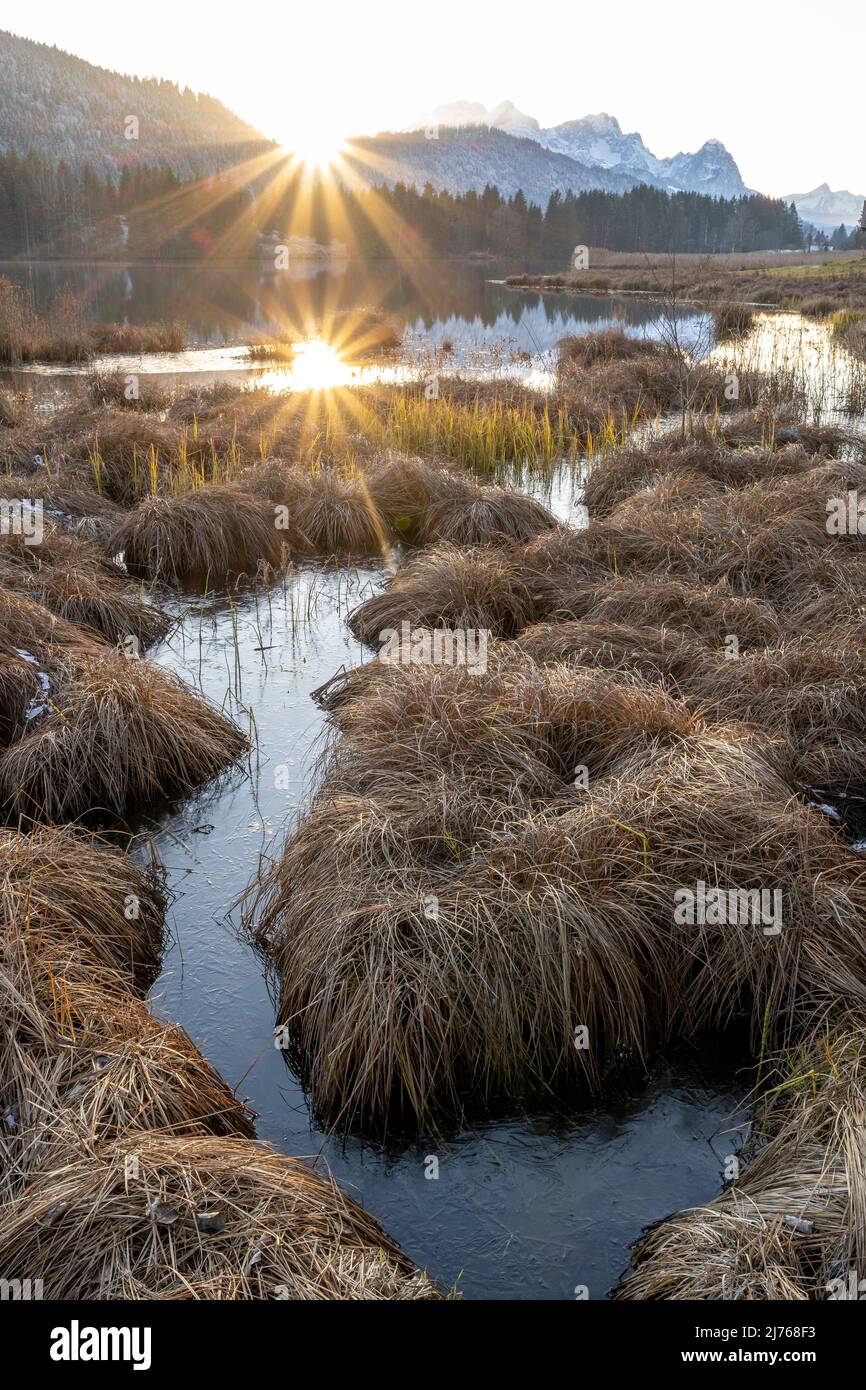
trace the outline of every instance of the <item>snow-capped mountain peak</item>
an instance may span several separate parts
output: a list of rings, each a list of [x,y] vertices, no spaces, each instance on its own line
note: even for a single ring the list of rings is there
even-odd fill
[[[617,118],[606,112],[594,113],[543,129],[535,118],[519,110],[512,101],[506,100],[488,111],[479,103],[461,101],[437,108],[424,122],[447,126],[486,125],[516,137],[532,140],[551,152],[569,158],[582,167],[582,175],[593,169],[599,170],[599,186],[606,186],[605,174],[614,174],[626,187],[645,182],[669,190],[691,190],[718,196],[736,196],[748,193],[735,162],[723,144],[716,138],[708,139],[696,153],[679,153],[669,158],[659,158],[649,150],[638,132],[624,133]]]
[[[784,195],[784,201],[789,203],[793,201],[801,218],[824,230],[833,231],[841,225],[851,228],[859,223],[866,200],[863,194],[854,194],[847,190],[832,191],[828,183],[824,182],[809,192]]]
[[[491,126],[504,130],[510,133],[518,133],[522,135],[538,132],[540,128],[536,119],[522,112],[509,100],[505,100],[497,106],[489,113],[488,122]]]

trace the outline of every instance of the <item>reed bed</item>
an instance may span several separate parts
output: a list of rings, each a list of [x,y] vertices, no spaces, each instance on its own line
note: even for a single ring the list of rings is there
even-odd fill
[[[97,355],[114,353],[135,354],[146,352],[168,353],[181,351],[188,346],[187,332],[181,324],[165,322],[138,326],[111,324],[94,324],[86,322],[83,302],[65,285],[45,314],[37,314],[29,291],[13,284],[6,277],[0,277],[0,362],[12,367],[31,361],[74,363],[86,361]]]

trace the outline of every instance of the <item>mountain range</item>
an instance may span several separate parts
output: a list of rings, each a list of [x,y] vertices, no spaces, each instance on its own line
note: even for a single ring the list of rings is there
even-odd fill
[[[479,103],[459,102],[437,108],[417,126],[425,129],[474,127],[501,130],[515,137],[532,140],[546,150],[570,159],[583,167],[614,174],[628,186],[645,183],[670,191],[692,191],[733,198],[749,193],[734,159],[719,140],[708,139],[697,152],[677,154],[668,158],[659,158],[648,149],[639,133],[624,133],[615,117],[605,113],[590,115],[544,129],[536,119],[520,111],[509,100],[488,111]]]
[[[527,199],[544,207],[552,194],[599,189],[620,194],[642,182],[664,190],[734,197],[749,193],[734,159],[722,143],[710,138],[695,152],[660,158],[647,148],[639,132],[624,133],[616,118],[604,112],[546,127],[507,100],[489,110],[480,102],[462,101],[437,108],[409,129],[351,140],[340,165],[340,177],[351,186],[405,183],[463,193],[493,184],[508,198],[521,190]],[[105,70],[59,49],[0,31],[0,153],[36,154],[54,165],[63,160],[73,171],[88,167],[116,179],[124,168],[141,164],[166,167],[184,179],[211,176],[277,146],[218,100],[158,79],[140,79]],[[824,183],[809,193],[788,195],[804,219],[827,230],[854,225],[861,217],[863,195],[833,191]],[[129,119],[135,117],[133,139]]]

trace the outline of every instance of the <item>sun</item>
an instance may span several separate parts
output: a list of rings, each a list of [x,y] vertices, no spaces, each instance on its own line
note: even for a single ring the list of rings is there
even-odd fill
[[[345,146],[344,137],[324,128],[313,128],[295,140],[286,142],[285,149],[292,157],[312,169],[327,169],[337,162]]]

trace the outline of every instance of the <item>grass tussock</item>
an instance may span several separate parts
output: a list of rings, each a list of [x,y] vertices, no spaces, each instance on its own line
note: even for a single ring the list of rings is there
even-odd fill
[[[101,354],[115,354],[134,355],[145,353],[170,354],[183,352],[189,345],[188,333],[184,325],[178,321],[163,320],[147,324],[95,324],[88,327],[88,334],[92,340],[94,352]]]
[[[760,483],[769,483],[809,471],[816,463],[816,458],[835,457],[862,447],[842,428],[805,425],[759,412],[745,412],[728,421],[719,418],[714,427],[697,428],[684,435],[671,431],[638,448],[630,447],[610,453],[594,464],[582,497],[593,519],[607,518],[620,503],[632,497],[649,502],[657,500],[659,483],[666,482],[669,488],[682,477],[682,496],[695,498]],[[676,499],[669,491],[666,501]]]
[[[395,575],[386,591],[359,605],[349,617],[349,625],[359,640],[372,647],[381,644],[385,630],[399,629],[404,620],[414,627],[430,628],[445,627],[487,630],[497,636],[513,636],[537,617],[546,597],[552,594],[552,586],[527,571],[515,553],[495,547],[468,549],[443,545],[415,557]]]
[[[40,683],[35,663],[15,652],[0,650],[0,745],[5,746],[12,742],[23,730],[29,709],[34,702],[40,689]]]
[[[154,981],[164,945],[165,896],[157,874],[139,869],[130,858],[95,835],[56,826],[35,827],[27,834],[7,828],[0,833],[0,880],[4,923],[0,970],[0,1016],[5,1040],[0,1069],[0,1125],[4,1155],[22,1177],[41,1162],[47,1147],[66,1141],[92,1145],[125,1126],[156,1127],[200,1118],[217,1094],[226,1097],[225,1087],[213,1076],[182,1031],[157,1022],[135,996]],[[224,1103],[213,1115],[232,1112]]]
[[[333,1180],[301,1161],[284,1157],[266,1146],[228,1137],[184,1138],[132,1131],[81,1160],[72,1159],[45,1172],[5,1209],[0,1254],[3,1266],[44,1280],[46,1299],[429,1299],[437,1296],[433,1287],[364,1210],[339,1190]]]
[[[307,553],[325,558],[346,555],[359,557],[386,554],[390,543],[386,524],[369,490],[364,476],[357,472],[346,478],[333,470],[320,470],[314,477],[305,497],[300,498],[293,520]]]
[[[8,828],[0,831],[0,872],[2,883],[3,938],[7,964],[14,959],[18,970],[31,988],[46,952],[49,959],[80,959],[84,978],[89,967],[105,967],[142,986],[153,977],[164,944],[164,896],[156,877],[137,868],[129,857],[86,832],[50,825],[37,827],[27,834]],[[15,1006],[14,981],[12,993],[4,993],[6,1010]],[[10,988],[10,973],[4,972],[4,992]]]
[[[34,600],[67,622],[73,623],[114,645],[133,637],[142,651],[164,637],[170,620],[159,608],[144,602],[142,594],[133,590],[124,571],[110,560],[96,543],[79,536],[68,535],[54,526],[47,526],[40,545],[27,545],[19,535],[0,536],[0,581],[8,589]]]
[[[58,689],[28,726],[26,733],[0,754],[0,793],[9,811],[29,818],[70,819],[96,812],[123,814],[136,806],[177,795],[187,795],[238,760],[246,749],[246,740],[234,724],[168,672],[106,649],[90,656],[76,656],[66,663]]]
[[[717,342],[723,342],[740,339],[748,335],[754,326],[755,318],[753,310],[744,304],[730,303],[722,306],[714,312],[713,319],[714,336]]]
[[[227,487],[210,487],[181,497],[156,497],[142,502],[120,521],[107,546],[112,554],[121,554],[127,569],[134,575],[182,589],[216,587],[261,574],[265,568],[279,568],[283,558],[283,545],[274,507],[254,497]]]
[[[598,1086],[605,1057],[643,1056],[649,1041],[750,1019],[755,1037],[768,1025],[781,1036],[802,1009],[819,1008],[821,999],[862,997],[866,960],[854,927],[866,887],[859,863],[818,814],[805,810],[779,775],[774,744],[749,741],[743,732],[709,729],[672,694],[633,676],[561,665],[541,666],[505,643],[484,677],[458,669],[380,664],[331,706],[339,736],[330,752],[317,801],[264,882],[257,905],[258,938],[270,952],[281,981],[280,1016],[289,1025],[317,1112],[333,1121],[415,1120],[543,1087]],[[754,926],[675,928],[674,891],[710,875],[718,887],[785,885],[785,928],[776,939]],[[586,1052],[575,1046],[575,1030],[585,1025],[593,1042]]]
[[[65,1004],[57,1020],[38,1012],[38,1000],[25,995],[8,1040],[8,1054],[3,1098],[7,1133],[4,1146],[9,1168],[6,1185],[17,1186],[77,1153],[83,1156],[133,1130],[161,1134],[254,1137],[251,1114],[210,1066],[181,1027],[156,1019],[143,1001],[111,988],[112,981],[99,977],[93,986],[57,973],[54,986]]]
[[[515,545],[529,540],[535,536],[556,528],[558,524],[547,507],[533,498],[499,487],[475,487],[470,490],[460,483],[431,504],[421,523],[420,538],[423,543],[443,543],[464,547],[484,545]]]
[[[96,409],[103,408],[137,410],[157,412],[167,408],[171,401],[171,394],[160,385],[138,374],[121,371],[113,367],[91,367],[84,379],[84,394],[88,403]]]
[[[770,602],[736,592],[724,578],[711,584],[702,584],[652,574],[626,576],[564,587],[559,599],[559,613],[590,621],[617,623],[671,630],[722,650],[727,633],[736,633],[742,647],[763,646],[778,640],[783,630],[781,618]]]

